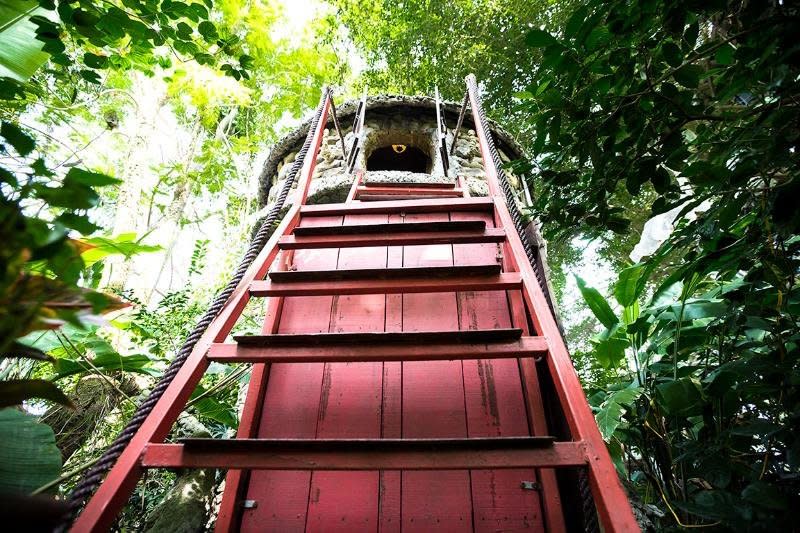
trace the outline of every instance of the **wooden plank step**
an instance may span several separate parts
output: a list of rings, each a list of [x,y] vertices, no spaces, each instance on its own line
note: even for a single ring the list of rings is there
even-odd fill
[[[251,282],[250,287],[251,296],[261,297],[278,296],[290,297],[303,296],[378,294],[403,294],[472,291],[494,291],[517,290],[522,289],[522,279],[518,272],[484,276],[462,276],[450,278],[360,279],[301,281],[293,283],[276,283],[271,280],[259,280]]]
[[[269,278],[275,283],[288,283],[318,281],[335,281],[359,279],[365,280],[372,279],[389,279],[393,280],[419,278],[435,278],[439,279],[456,277],[479,276],[495,276],[501,274],[501,267],[500,263],[481,265],[435,266],[387,268],[372,268],[337,270],[304,270],[270,271]]]
[[[463,196],[463,189],[456,187],[447,189],[420,187],[392,187],[370,186],[359,186],[356,191],[356,198],[362,199],[367,195],[376,195],[390,197],[395,196],[413,196],[418,195],[424,198],[442,198],[459,197]]]
[[[297,226],[292,233],[296,236],[340,235],[347,234],[373,234],[397,232],[409,233],[424,232],[453,232],[457,231],[470,232],[483,232],[487,226],[484,220],[467,220],[463,221],[449,221],[419,222],[415,221],[402,223],[353,224],[333,226]]]
[[[494,208],[494,200],[489,197],[470,197],[468,198],[434,199],[425,199],[406,201],[371,202],[362,204],[352,203],[309,205],[303,205],[300,210],[302,216],[326,216],[374,214],[453,212],[473,211],[492,212]]]
[[[487,228],[482,232],[445,231],[441,232],[405,232],[374,234],[336,235],[320,235],[303,237],[292,235],[288,235],[281,237],[278,244],[279,248],[285,250],[358,247],[423,245],[503,242],[506,237],[505,230],[497,228]],[[406,224],[398,224],[399,227]]]
[[[518,328],[497,328],[499,329],[410,332],[355,332],[333,333],[284,334],[233,336],[240,345],[259,346],[324,346],[348,344],[369,344],[373,345],[392,344],[409,344],[424,345],[430,343],[482,343],[512,341],[520,339],[522,335],[522,330]]]
[[[187,439],[177,444],[148,444],[141,459],[144,468],[224,468],[280,470],[323,470],[338,471],[503,469],[583,466],[587,464],[587,455],[581,442],[555,442],[552,436],[534,437],[508,437],[461,439]]]
[[[361,342],[318,344],[316,338],[309,339],[312,344],[290,346],[280,345],[274,346],[250,345],[243,343],[213,343],[207,355],[210,360],[225,363],[295,363],[318,362],[374,362],[407,361],[461,360],[541,357],[547,354],[548,348],[546,340],[542,337],[532,337],[526,336],[515,340],[467,342],[430,341],[418,344],[410,344],[414,341],[370,344]]]
[[[415,193],[391,194],[375,194],[368,192],[363,192],[355,197],[355,201],[370,202],[379,202],[396,200],[401,201],[419,200],[430,197],[430,195]],[[461,196],[452,195],[452,198],[456,198]]]
[[[452,189],[456,187],[456,183],[451,181],[452,182],[397,182],[375,181],[367,180],[363,182],[366,187],[402,188],[410,187],[413,188],[431,188]]]

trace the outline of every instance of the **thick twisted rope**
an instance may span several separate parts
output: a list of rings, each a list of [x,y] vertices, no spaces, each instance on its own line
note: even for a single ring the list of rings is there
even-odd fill
[[[100,485],[105,475],[113,466],[127,445],[142,425],[186,361],[199,340],[224,306],[268,240],[310,147],[327,99],[331,90],[326,87],[311,123],[304,144],[296,157],[272,207],[253,238],[233,277],[221,292],[217,294],[210,306],[198,322],[159,381],[147,397],[138,407],[133,416],[111,445],[92,468],[80,481],[71,493],[68,500],[70,511],[58,532],[65,531],[73,522],[86,501]]]
[[[466,80],[468,92],[474,94],[477,109],[473,109],[473,119],[477,122],[476,127],[481,127],[487,142],[487,146],[506,200],[507,206],[528,259],[534,271],[538,283],[544,294],[549,295],[544,275],[540,268],[538,257],[539,253],[538,248],[532,245],[526,231],[523,217],[518,205],[509,179],[503,168],[503,164],[495,145],[491,130],[484,113],[480,93],[474,76],[470,75]],[[555,317],[555,311],[549,296],[546,300],[551,311]]]
[[[481,99],[474,76],[470,75],[466,80],[468,92],[474,94],[477,109],[473,109],[473,118],[479,123],[475,126],[481,128],[487,141],[487,145],[512,218],[528,259],[533,268],[538,283],[544,294],[548,294],[544,274],[541,270],[538,258],[538,249],[532,245],[525,229],[524,222],[507,175],[503,169],[502,161],[495,146],[491,131],[484,113]],[[589,486],[586,469],[578,469],[578,483],[582,501],[582,508],[584,516],[584,527],[586,532],[591,533],[599,531],[594,501]],[[551,311],[555,318],[555,311],[550,298],[545,298]]]

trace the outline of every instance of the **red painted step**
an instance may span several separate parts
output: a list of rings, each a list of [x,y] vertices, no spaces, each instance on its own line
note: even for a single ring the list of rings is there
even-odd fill
[[[298,340],[297,345],[262,346],[257,344],[235,343],[221,343],[212,345],[208,355],[209,360],[225,363],[298,363],[323,362],[386,362],[482,359],[483,360],[524,357],[538,357],[545,356],[547,351],[546,341],[539,337],[523,337],[517,340],[498,341],[478,343],[448,342],[429,342],[416,346],[405,343],[384,343],[366,344],[362,342],[342,342],[320,345],[319,337],[336,334],[325,334]]]

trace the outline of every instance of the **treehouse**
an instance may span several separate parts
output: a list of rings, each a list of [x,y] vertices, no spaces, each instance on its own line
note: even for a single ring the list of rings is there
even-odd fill
[[[409,531],[632,531],[638,529],[625,494],[597,428],[560,333],[547,280],[546,260],[538,233],[519,213],[527,193],[524,182],[504,170],[503,163],[523,156],[521,148],[501,128],[484,117],[474,78],[469,78],[463,104],[444,104],[437,98],[373,97],[335,107],[327,90],[314,117],[275,145],[261,174],[261,203],[289,209],[149,412],[119,445],[110,471],[71,526],[74,532],[107,530],[146,468],[218,468],[228,471],[216,525],[216,531]],[[171,427],[210,361],[254,365],[236,439],[189,439],[166,442]],[[249,298],[268,298],[261,335],[228,337]]]

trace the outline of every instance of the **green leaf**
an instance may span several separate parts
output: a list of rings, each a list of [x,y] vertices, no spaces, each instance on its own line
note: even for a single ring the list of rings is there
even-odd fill
[[[715,55],[715,61],[721,65],[729,65],[733,63],[735,50],[731,44],[727,43],[720,47],[717,51]]]
[[[541,48],[558,43],[557,39],[547,32],[539,29],[534,29],[527,33],[526,38],[526,44],[531,47],[536,48]]]
[[[192,405],[193,408],[199,416],[213,420],[231,428],[235,428],[238,424],[238,422],[235,411],[228,405],[221,402],[213,396],[205,396]],[[202,386],[198,386],[193,393],[191,398],[193,399],[205,393],[206,389]]]
[[[788,500],[787,495],[782,492],[775,486],[762,481],[757,481],[747,486],[742,492],[742,497],[746,500],[760,506],[777,510],[784,510],[788,508]]]
[[[610,440],[614,433],[621,423],[623,415],[628,411],[633,404],[641,395],[643,391],[640,387],[622,389],[612,394],[605,400],[595,417],[602,435],[606,441]]]
[[[601,340],[593,340],[594,353],[599,363],[605,368],[613,368],[618,367],[621,361],[624,360],[625,350],[630,346],[630,342],[622,333],[617,333],[612,336]]]
[[[104,174],[89,171],[75,167],[72,167],[65,176],[64,182],[77,183],[92,187],[112,185],[122,183],[122,181]]]
[[[90,359],[92,365],[81,359],[75,359],[59,358],[55,360],[53,367],[56,374],[53,379],[57,380],[72,375],[84,373],[94,373],[96,368],[105,371],[119,371],[137,373],[151,375],[155,375],[155,371],[149,367],[152,362],[150,358],[144,355],[133,355],[125,356],[116,353],[110,354],[100,354]]]
[[[49,54],[43,50],[43,42],[37,39],[37,25],[30,20],[32,16],[48,14],[47,10],[39,6],[38,2],[31,0],[3,0],[0,4],[0,77],[8,77],[21,82],[27,81],[48,59]]]
[[[627,307],[633,304],[641,294],[645,286],[641,276],[646,272],[645,266],[641,264],[637,264],[622,270],[618,276],[618,280],[614,287],[614,294],[617,301],[622,307]]]
[[[193,29],[189,25],[184,22],[179,22],[177,25],[177,32],[179,37],[185,38],[189,38],[193,33]]]
[[[99,201],[99,195],[89,187],[78,183],[70,182],[65,179],[63,187],[49,187],[38,184],[35,187],[37,196],[51,205],[55,207],[62,207],[74,209],[88,209],[96,206]]]
[[[605,327],[610,329],[619,322],[617,317],[605,299],[596,289],[586,286],[585,281],[577,275],[576,277],[577,283],[583,297],[590,309],[595,316]]]
[[[667,414],[675,416],[688,416],[699,414],[702,410],[703,399],[699,383],[695,380],[691,378],[682,378],[656,385],[656,397],[658,402],[664,409]]]
[[[623,235],[627,233],[631,223],[631,220],[621,216],[617,215],[611,215],[605,222],[606,227],[610,230],[618,234],[622,234]]]
[[[585,46],[588,51],[591,52],[598,50],[608,44],[611,40],[611,34],[606,26],[599,26],[594,28],[586,38]]]
[[[198,31],[204,38],[207,42],[211,43],[218,39],[218,33],[216,28],[212,22],[206,21],[202,21],[198,26]]]
[[[601,96],[606,95],[609,91],[611,87],[612,83],[612,76],[604,76],[599,78],[592,83],[592,88]]]
[[[79,71],[80,77],[90,83],[99,84],[101,80],[100,76],[94,71],[84,69]]]
[[[32,152],[35,147],[35,140],[17,126],[11,123],[3,121],[0,127],[0,133],[14,148],[21,156],[26,156]]]
[[[586,6],[579,6],[573,13],[566,24],[564,34],[566,38],[571,39],[578,33],[586,18],[587,10]]]
[[[9,408],[0,410],[0,493],[29,493],[57,478],[62,468],[61,453],[56,445],[53,431],[48,425],[37,422],[36,418],[16,409]]]
[[[82,239],[83,242],[93,247],[83,252],[81,256],[87,268],[96,262],[101,260],[111,255],[121,255],[128,258],[140,253],[148,253],[160,251],[162,248],[158,246],[142,244],[137,238],[136,233],[125,233],[112,237],[94,237]]]
[[[661,51],[665,61],[672,67],[677,67],[681,65],[683,61],[683,54],[680,49],[677,45],[668,41],[662,44]]]
[[[671,309],[676,320],[680,316],[683,321],[695,320],[706,318],[716,318],[726,316],[728,309],[728,304],[720,301],[698,300],[691,300],[686,302],[681,311],[682,304],[678,304],[672,305]]]
[[[693,89],[698,87],[700,78],[705,72],[703,68],[697,65],[692,64],[688,64],[676,70],[673,75],[676,81],[685,87]]]
[[[103,69],[108,67],[108,57],[102,56],[87,52],[84,55],[83,60],[86,65],[91,68],[99,69]]]
[[[0,408],[20,405],[25,401],[34,398],[49,400],[62,405],[68,406],[72,406],[71,402],[53,382],[41,379],[20,379],[12,380],[0,381]]]
[[[74,229],[84,235],[88,235],[100,229],[99,227],[92,223],[86,215],[78,215],[74,213],[65,212],[54,219],[54,222],[69,228]]]

